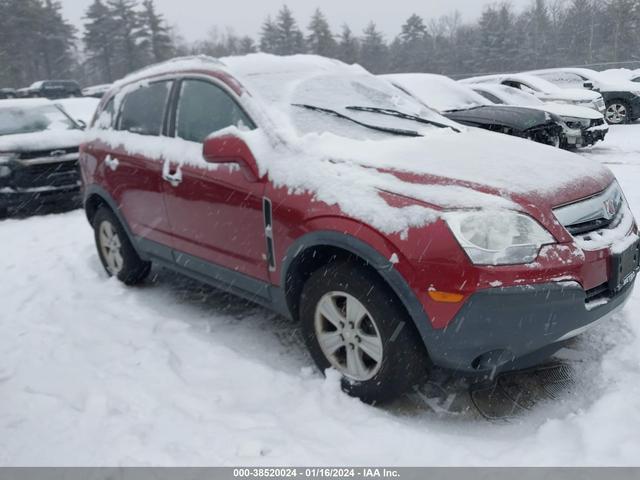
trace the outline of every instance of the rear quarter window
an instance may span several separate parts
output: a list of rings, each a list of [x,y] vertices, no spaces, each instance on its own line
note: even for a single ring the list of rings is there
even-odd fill
[[[140,87],[128,93],[123,100],[118,129],[142,135],[160,135],[162,131],[166,106],[173,81],[163,81]]]

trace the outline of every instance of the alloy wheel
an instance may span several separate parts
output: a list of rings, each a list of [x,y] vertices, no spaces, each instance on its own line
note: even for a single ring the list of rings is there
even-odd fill
[[[122,270],[124,263],[121,249],[122,247],[121,241],[115,228],[111,222],[104,220],[99,227],[99,231],[100,249],[107,266],[108,272],[115,276]]]
[[[361,302],[353,296],[343,292],[331,292],[324,295],[317,304],[314,319],[315,334],[319,345],[323,353],[332,366],[346,377],[358,381],[366,381],[374,377],[381,368],[383,359],[383,342],[378,328],[374,319]]]
[[[627,109],[625,105],[616,103],[610,105],[607,109],[606,114],[606,118],[609,123],[614,124],[619,124],[626,123],[627,117]]]

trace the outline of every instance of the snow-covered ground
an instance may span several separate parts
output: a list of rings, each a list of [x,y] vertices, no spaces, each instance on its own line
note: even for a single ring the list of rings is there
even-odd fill
[[[370,407],[342,394],[334,374],[326,379],[316,372],[301,343],[297,326],[262,309],[192,281],[159,270],[142,288],[127,288],[105,277],[97,257],[90,228],[81,211],[0,222],[0,398],[0,465],[235,465],[239,464],[430,465],[640,465],[640,288],[621,315],[587,333],[558,355],[570,374],[570,381],[553,385],[546,379],[509,410],[502,409],[497,420],[487,420],[474,405],[483,404],[482,392],[474,397],[465,385],[443,377],[386,409]],[[640,217],[640,125],[614,127],[606,142],[582,153],[609,165],[622,183],[636,215]],[[530,372],[511,381],[523,393],[539,377]]]

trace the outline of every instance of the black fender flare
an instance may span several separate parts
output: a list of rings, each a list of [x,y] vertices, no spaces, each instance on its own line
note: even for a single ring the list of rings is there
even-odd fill
[[[418,299],[404,278],[395,268],[392,262],[367,243],[350,235],[333,231],[324,230],[310,233],[299,238],[291,245],[281,262],[281,290],[283,297],[286,287],[286,281],[289,270],[295,259],[306,249],[317,246],[338,248],[348,252],[362,259],[375,269],[400,300],[406,309],[429,352],[429,345],[434,341],[434,330],[427,315]],[[278,300],[286,305],[286,297]]]
[[[133,233],[127,221],[126,221],[113,197],[104,189],[97,185],[90,185],[85,188],[84,193],[84,199],[85,211],[87,215],[87,219],[91,224],[87,207],[87,200],[93,196],[99,197],[111,210],[116,216],[126,233],[130,242],[138,255],[141,259],[146,261],[150,260],[148,256],[140,247],[136,237]]]

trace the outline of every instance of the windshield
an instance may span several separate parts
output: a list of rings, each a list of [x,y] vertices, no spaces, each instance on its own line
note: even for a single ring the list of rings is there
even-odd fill
[[[389,75],[388,78],[399,88],[413,95],[421,101],[433,108],[441,112],[445,112],[459,110],[465,110],[482,106],[492,105],[492,102],[475,92],[469,86],[461,84],[449,78],[437,75],[421,74],[403,74],[399,75]]]
[[[43,131],[70,130],[78,129],[78,126],[63,112],[57,107],[52,105],[28,106],[0,108],[0,135],[9,135],[33,133]]]
[[[319,107],[332,110],[342,115],[371,126],[390,130],[386,132],[364,131],[362,126],[319,111],[294,111],[294,122],[299,131],[305,133],[329,131],[339,135],[360,138],[376,138],[389,135],[394,130],[412,131],[418,135],[427,130],[451,126],[455,128],[455,123],[450,121],[412,97],[397,89],[387,82],[371,75],[364,74],[356,75],[318,75],[300,83],[292,94],[293,104]]]

